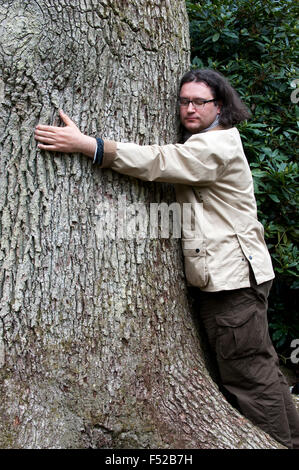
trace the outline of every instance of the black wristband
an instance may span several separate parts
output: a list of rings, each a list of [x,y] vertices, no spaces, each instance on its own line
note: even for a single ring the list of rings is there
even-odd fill
[[[102,163],[104,152],[104,143],[103,139],[99,138],[96,138],[97,144],[97,149],[95,158],[94,163],[95,164],[101,165]]]

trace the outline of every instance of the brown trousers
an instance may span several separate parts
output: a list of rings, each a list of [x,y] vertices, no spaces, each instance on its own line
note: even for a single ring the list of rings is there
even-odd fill
[[[203,292],[196,288],[196,294],[200,316],[205,327],[212,350],[215,352],[223,387],[234,396],[242,413],[255,424],[288,448],[299,448],[299,416],[291,396],[288,383],[281,372],[278,365],[278,358],[269,336],[267,319],[268,295],[273,281],[257,285],[251,271],[251,287],[219,292]]]

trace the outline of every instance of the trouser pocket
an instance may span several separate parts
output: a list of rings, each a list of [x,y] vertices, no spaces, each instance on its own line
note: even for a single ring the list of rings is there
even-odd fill
[[[263,339],[262,325],[259,325],[257,310],[254,301],[253,303],[247,304],[233,308],[228,312],[219,313],[216,315],[217,331],[217,339],[216,343],[217,353],[222,359],[241,359],[255,354],[259,349]]]

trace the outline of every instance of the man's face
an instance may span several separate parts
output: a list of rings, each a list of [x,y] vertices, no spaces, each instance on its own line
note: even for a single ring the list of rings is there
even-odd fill
[[[196,109],[191,102],[188,106],[180,106],[180,119],[182,124],[191,134],[195,134],[208,127],[212,124],[216,117],[220,112],[220,105],[214,102],[208,102]],[[214,98],[210,87],[203,82],[188,82],[183,85],[180,91],[180,98],[186,98],[190,100],[196,99],[209,100]]]

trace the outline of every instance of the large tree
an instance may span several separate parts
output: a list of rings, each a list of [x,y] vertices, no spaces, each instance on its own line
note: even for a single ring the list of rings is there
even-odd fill
[[[132,140],[143,144],[173,142],[176,138],[176,99],[178,80],[189,64],[188,22],[183,0],[56,0],[7,0],[0,3],[0,87],[1,171],[0,197],[1,263],[0,283],[1,303],[0,342],[0,448],[7,448],[263,448],[280,446],[241,416],[223,397],[206,368],[203,351],[188,300],[179,239],[171,236],[141,236],[140,226],[146,221],[151,205],[163,202],[170,206],[174,199],[172,186],[139,181],[94,167],[91,161],[79,155],[53,155],[37,151],[32,132],[38,122],[54,124],[60,107],[71,116],[84,133],[119,140]],[[136,230],[123,231],[139,219]]]

